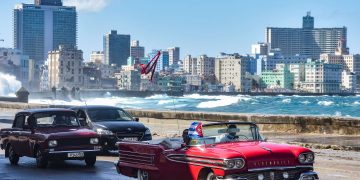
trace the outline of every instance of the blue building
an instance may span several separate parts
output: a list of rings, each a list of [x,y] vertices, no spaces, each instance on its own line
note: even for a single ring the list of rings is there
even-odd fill
[[[73,47],[77,45],[77,17],[76,8],[63,6],[61,0],[36,0],[34,4],[17,4],[14,10],[14,48],[23,52],[23,54],[28,55],[30,59],[33,59],[37,65],[43,64],[47,57],[48,52],[58,49],[59,45],[63,45],[66,47]]]
[[[158,52],[159,51],[161,51],[161,54],[159,58],[157,66],[155,71],[158,72],[165,70],[169,67],[169,53],[168,51],[160,50],[152,50],[148,55],[150,61]]]
[[[104,36],[103,41],[103,48],[105,64],[111,65],[112,64],[116,64],[119,68],[123,65],[127,65],[127,60],[130,56],[130,35],[125,35],[119,34],[118,35],[116,30],[112,30],[112,31]]]

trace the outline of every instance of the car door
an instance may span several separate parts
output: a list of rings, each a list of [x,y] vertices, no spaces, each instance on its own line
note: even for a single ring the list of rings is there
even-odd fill
[[[9,134],[9,142],[15,150],[16,154],[21,155],[23,155],[22,148],[21,150],[21,145],[19,139],[20,133],[22,130],[24,123],[25,119],[25,115],[23,114],[19,114],[15,117],[12,130]]]
[[[193,179],[190,164],[184,161],[186,160],[181,157],[186,157],[188,149],[189,148],[183,147],[185,148],[177,149],[170,149],[166,150],[163,152],[164,156],[167,156],[166,166],[162,167],[166,168],[165,172],[171,172],[163,174],[165,177],[165,179],[172,179],[176,180],[187,179]]]
[[[25,116],[25,119],[24,124],[22,129],[19,133],[19,146],[21,149],[22,154],[25,156],[32,156],[31,146],[30,141],[31,136],[33,136],[30,129],[27,121],[29,116]]]

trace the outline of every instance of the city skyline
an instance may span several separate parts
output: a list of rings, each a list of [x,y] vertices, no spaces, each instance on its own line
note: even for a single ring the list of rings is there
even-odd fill
[[[142,0],[128,1],[123,1],[102,1],[110,4],[102,4],[103,9],[84,9],[83,5],[78,6],[79,14],[78,47],[84,51],[84,57],[87,62],[92,51],[102,50],[102,39],[103,35],[113,29],[122,34],[130,34],[133,40],[138,40],[146,49],[146,54],[153,49],[166,48],[176,46],[181,48],[181,58],[183,59],[185,54],[199,55],[204,54],[215,56],[220,52],[248,54],[252,43],[260,41],[265,41],[264,34],[266,27],[301,27],[302,18],[310,9],[315,21],[315,27],[341,27],[346,26],[348,30],[348,45],[351,53],[360,53],[359,42],[355,41],[360,38],[356,30],[360,28],[360,22],[357,21],[356,6],[357,1],[339,4],[335,2],[321,1],[294,2],[290,5],[283,1],[270,2],[258,1],[262,3],[261,7],[256,3],[250,3],[250,1],[220,3],[219,1],[213,1],[209,3],[184,1],[165,4],[159,0],[148,2]],[[4,42],[0,42],[0,46],[13,47],[12,12],[16,3],[33,3],[33,0],[2,0],[0,8],[0,15],[4,25],[0,32],[0,39],[4,39]],[[64,1],[64,5],[68,5],[68,1]],[[266,11],[263,6],[269,7]],[[115,17],[119,17],[118,22]]]

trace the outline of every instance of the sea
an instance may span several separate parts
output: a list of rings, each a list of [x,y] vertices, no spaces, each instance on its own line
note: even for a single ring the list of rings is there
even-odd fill
[[[118,97],[112,96],[109,92],[102,97],[92,98],[84,98],[81,100],[70,100],[66,101],[46,99],[29,99],[30,103],[64,105],[71,105],[75,106],[80,105],[109,105],[129,109],[161,110],[178,111],[190,111],[209,112],[244,113],[269,114],[302,115],[325,116],[352,117],[360,117],[360,96],[282,96],[258,96],[236,95],[232,96],[224,95],[214,96],[197,94],[185,95],[181,97],[176,97],[168,96],[164,94],[160,95],[155,95],[143,98],[141,97]]]

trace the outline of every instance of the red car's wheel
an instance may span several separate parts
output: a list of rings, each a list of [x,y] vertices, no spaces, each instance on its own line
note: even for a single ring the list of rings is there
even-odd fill
[[[12,165],[17,165],[19,161],[19,157],[15,152],[12,146],[10,145],[9,149],[8,150],[9,156],[9,160]]]
[[[206,180],[216,180],[217,179],[214,173],[213,172],[209,172],[206,178]]]
[[[150,178],[148,172],[144,170],[139,169],[137,173],[137,176],[138,180],[149,180]]]

